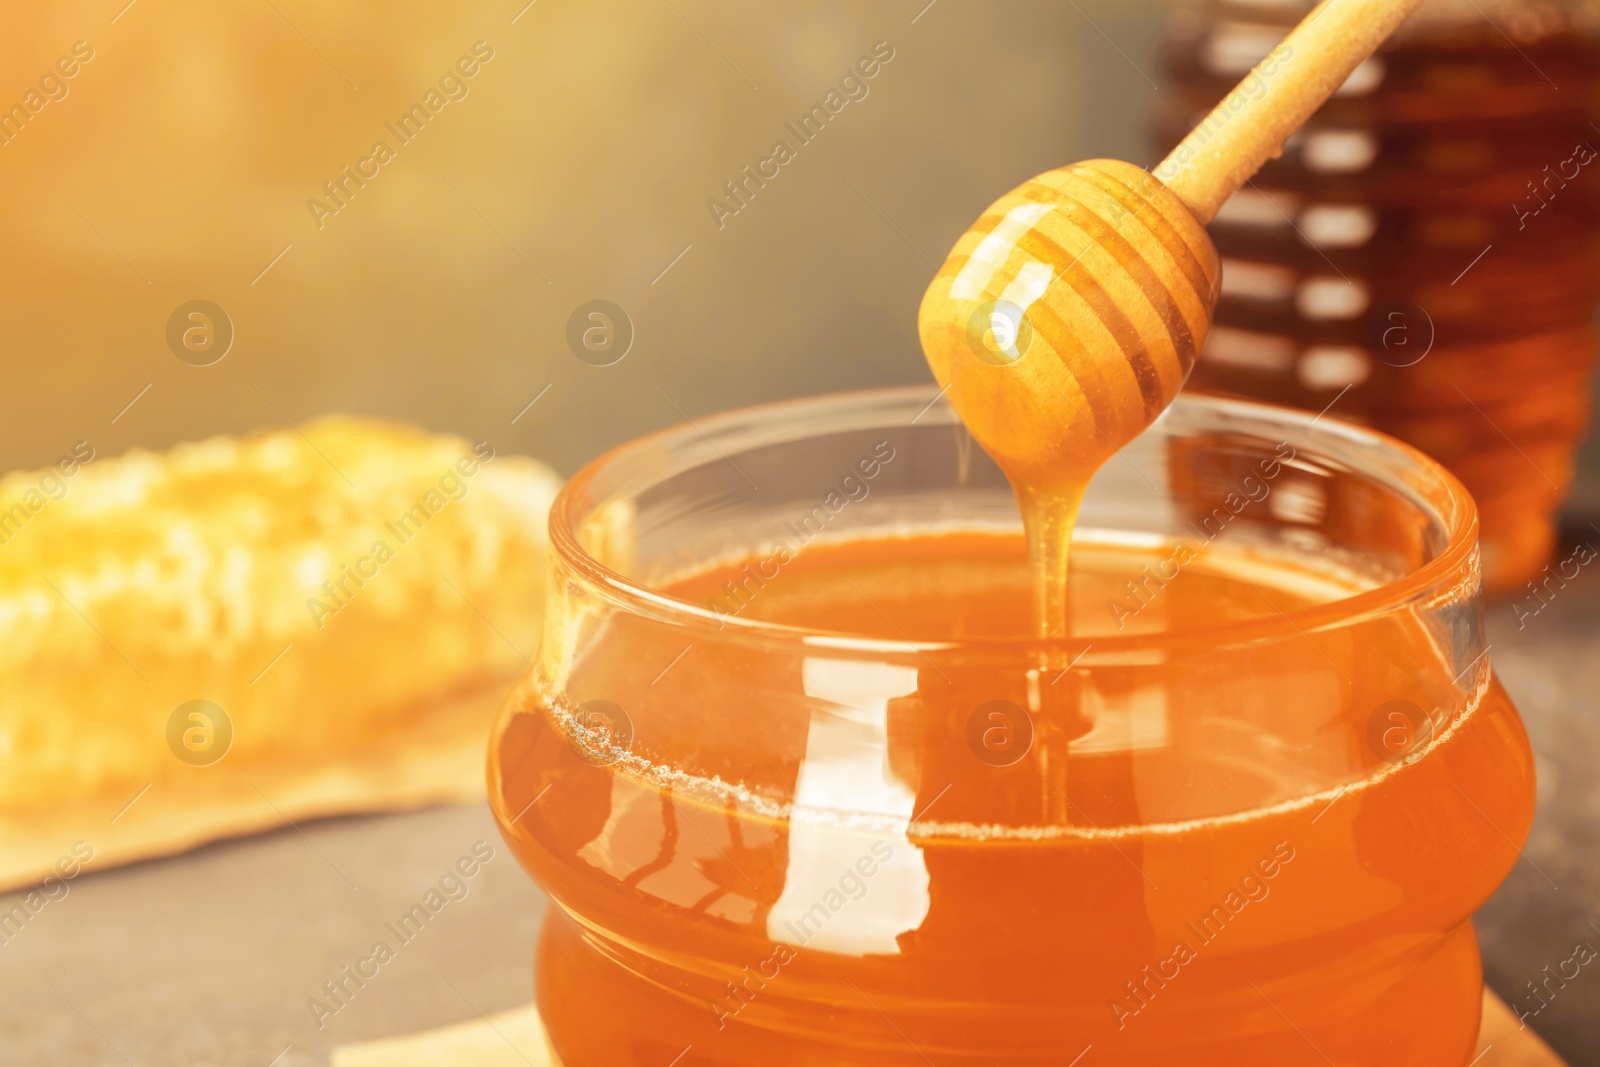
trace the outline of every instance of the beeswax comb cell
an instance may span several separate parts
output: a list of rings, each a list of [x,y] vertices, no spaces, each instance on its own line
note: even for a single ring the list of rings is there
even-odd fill
[[[1142,168],[1112,160],[1093,160],[1054,170],[1028,181],[996,201],[956,244],[923,299],[918,329],[930,366],[969,428],[1011,476],[1038,487],[1082,484],[1117,448],[1136,437],[1168,404],[1182,386],[1206,337],[1220,286],[1220,261],[1202,226],[1185,204]]]

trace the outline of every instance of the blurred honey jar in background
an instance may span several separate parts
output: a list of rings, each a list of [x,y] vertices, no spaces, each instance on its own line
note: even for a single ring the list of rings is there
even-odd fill
[[[1444,462],[1475,496],[1481,509],[1484,579],[1489,590],[1515,590],[1541,573],[1554,546],[1556,513],[1574,478],[1574,453],[1587,425],[1600,269],[1600,4],[1592,0],[1513,2],[1430,0],[1377,55],[1368,60],[1259,176],[1226,204],[1209,228],[1225,265],[1215,328],[1194,372],[1190,388],[1333,411],[1399,436]],[[1309,0],[1187,0],[1171,9],[1162,60],[1172,85],[1151,121],[1162,151],[1176,143],[1311,7]]]

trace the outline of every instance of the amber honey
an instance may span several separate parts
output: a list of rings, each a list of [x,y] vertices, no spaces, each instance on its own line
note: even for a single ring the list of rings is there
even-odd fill
[[[1492,591],[1518,591],[1550,561],[1557,510],[1574,480],[1574,451],[1588,427],[1600,267],[1600,8],[1590,0],[1432,1],[1353,76],[1273,162],[1220,212],[1209,228],[1225,267],[1214,332],[1196,367],[1191,388],[1262,399],[1365,421],[1430,453],[1464,481],[1482,509],[1485,582]],[[1163,59],[1174,89],[1160,99],[1151,128],[1162,146],[1175,143],[1311,3],[1243,4],[1222,0],[1175,3]]]
[[[1511,867],[1532,813],[1532,761],[1516,714],[1485,668],[1459,674],[1422,616],[1396,615],[1326,633],[1306,613],[1366,588],[1348,573],[1217,543],[1175,557],[1172,544],[1084,535],[1074,547],[1071,593],[1074,635],[1110,643],[1140,634],[1161,639],[1126,666],[1039,674],[928,645],[912,666],[853,662],[836,653],[692,640],[668,628],[616,625],[575,655],[582,674],[569,692],[539,676],[503,720],[490,763],[494,806],[515,852],[556,902],[545,921],[535,984],[554,1046],[566,1064],[801,1064],[1466,1064],[1477,1036],[1481,971],[1469,916]],[[1021,535],[947,531],[810,545],[759,588],[735,559],[680,575],[660,591],[691,605],[742,585],[752,621],[886,642],[986,641],[1029,636],[1033,588]],[[633,708],[628,752],[575,739],[573,694],[610,694]],[[1243,626],[1260,649],[1206,655],[1220,632]],[[652,760],[653,738],[671,738],[699,774]],[[1120,612],[1133,579],[1148,591],[1136,613]]]

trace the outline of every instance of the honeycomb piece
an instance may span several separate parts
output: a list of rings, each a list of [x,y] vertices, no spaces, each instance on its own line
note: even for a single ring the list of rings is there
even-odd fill
[[[537,462],[402,425],[332,415],[297,430],[230,437],[101,459],[85,443],[54,467],[0,478],[0,824],[47,847],[40,825],[94,809],[92,832],[61,825],[59,852],[76,837],[119,841],[152,812],[181,823],[184,812],[235,811],[217,827],[151,827],[147,838],[183,843],[293,816],[282,801],[304,813],[367,809],[482,791],[482,754],[495,702],[527,667],[540,635],[546,569],[547,511],[559,481]],[[33,868],[16,855],[0,856],[0,884]],[[424,774],[421,765],[449,750],[449,771]],[[129,803],[143,797],[111,826],[97,815]]]

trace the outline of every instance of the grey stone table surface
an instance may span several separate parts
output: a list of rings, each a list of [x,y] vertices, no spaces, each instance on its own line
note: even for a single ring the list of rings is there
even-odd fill
[[[1530,1014],[1526,1020],[1576,1067],[1600,1067],[1600,958],[1581,969],[1577,977],[1543,1001],[1530,996],[1528,982],[1542,983],[1582,942],[1600,951],[1600,559],[1585,565],[1563,589],[1550,582],[1547,603],[1531,594],[1488,610],[1490,657],[1497,674],[1521,713],[1536,755],[1540,802],[1523,856],[1494,897],[1480,910],[1476,922],[1488,983],[1512,1006]]]
[[[333,819],[209,846],[183,856],[83,875],[0,949],[0,1064],[117,1067],[176,1064],[212,1067],[300,1067],[325,1064],[334,1045],[460,1022],[530,1001],[532,948],[547,903],[504,847],[485,806],[466,806],[386,816]],[[1568,958],[1579,941],[1600,947],[1600,572],[1593,564],[1534,615],[1535,600],[1497,606],[1488,612],[1492,662],[1524,716],[1538,756],[1541,806],[1522,860],[1478,918],[1488,980],[1511,1004],[1539,1008],[1525,987]],[[334,1015],[318,1018],[307,1004],[340,969],[368,955],[389,924],[417,903],[479,841],[495,852],[445,907]],[[1529,1021],[1576,1067],[1600,1067],[1600,967],[1586,966]]]

